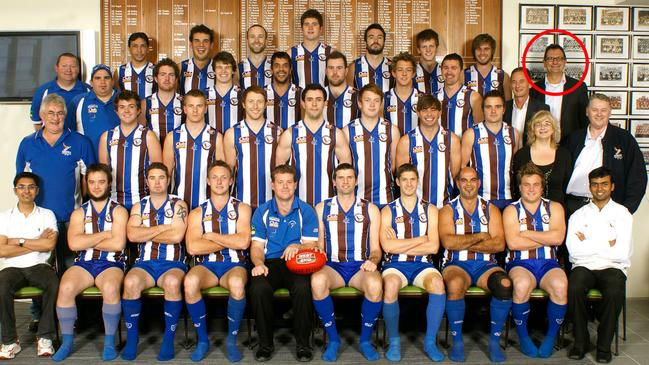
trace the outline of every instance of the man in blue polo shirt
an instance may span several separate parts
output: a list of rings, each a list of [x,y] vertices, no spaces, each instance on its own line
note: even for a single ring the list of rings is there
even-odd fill
[[[103,64],[100,64],[93,67],[91,74],[91,82],[92,90],[84,94],[78,95],[67,105],[68,113],[65,123],[65,127],[78,132],[88,137],[93,145],[94,156],[97,156],[97,150],[100,137],[102,133],[119,125],[120,121],[114,105],[114,99],[117,93],[114,89],[114,81],[109,67]]]
[[[313,312],[311,296],[310,279],[309,275],[297,275],[287,269],[286,264],[301,248],[317,247],[318,231],[318,222],[314,209],[309,205],[295,196],[295,190],[297,186],[297,174],[293,166],[279,165],[271,172],[271,184],[274,195],[273,199],[259,206],[252,218],[252,240],[250,248],[250,256],[253,266],[249,289],[251,305],[259,336],[259,348],[255,354],[256,361],[267,361],[271,359],[274,351],[272,322],[274,317],[273,310],[273,291],[279,288],[289,288],[294,316],[294,332],[297,348],[297,360],[302,361],[311,361],[312,351],[309,345],[309,338],[313,322]]]
[[[80,70],[80,66],[78,57],[71,53],[66,52],[59,55],[54,69],[56,74],[56,78],[40,86],[35,93],[31,104],[30,117],[34,125],[35,130],[41,129],[42,121],[39,112],[42,101],[48,94],[56,94],[60,95],[65,99],[66,105],[76,96],[90,91],[90,86],[78,79]]]

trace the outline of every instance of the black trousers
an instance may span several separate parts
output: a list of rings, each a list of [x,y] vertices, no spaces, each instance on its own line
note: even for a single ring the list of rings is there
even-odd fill
[[[308,347],[313,324],[313,307],[310,283],[310,276],[297,275],[289,271],[283,259],[268,259],[265,263],[269,270],[268,276],[262,276],[250,277],[248,290],[247,290],[258,333],[260,347],[273,347],[273,322],[274,318],[273,301],[273,292],[280,288],[287,288],[290,293],[294,317],[293,327],[297,347]]]
[[[597,337],[597,351],[609,353],[619,315],[622,309],[625,298],[626,276],[621,270],[612,268],[592,271],[584,267],[575,267],[570,274],[568,291],[569,307],[569,312],[572,316],[575,340],[574,346],[583,352],[588,351],[590,344],[590,337],[587,327],[589,316],[588,316],[586,296],[589,289],[599,289],[602,294],[602,300],[597,306],[596,315],[599,321]]]
[[[52,339],[55,329],[55,305],[58,293],[59,281],[55,271],[52,267],[46,264],[40,264],[26,268],[6,268],[0,271],[0,320],[2,339],[2,344],[9,344],[17,341],[17,335],[15,323],[14,300],[14,293],[21,288],[27,286],[32,286],[37,287],[43,290],[42,303],[42,315],[38,329],[37,336]]]

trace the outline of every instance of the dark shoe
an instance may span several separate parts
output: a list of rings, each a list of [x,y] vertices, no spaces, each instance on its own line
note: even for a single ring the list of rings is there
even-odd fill
[[[273,347],[261,347],[256,351],[255,356],[255,360],[259,362],[263,362],[267,361],[271,359],[273,355],[274,349]]]
[[[31,321],[28,326],[28,330],[32,333],[36,333],[38,331],[39,321],[40,320],[31,320]]]
[[[297,347],[296,356],[298,361],[303,362],[308,362],[312,360],[313,359],[313,355],[312,351],[309,347],[303,346],[305,347]]]
[[[607,352],[597,351],[596,356],[596,361],[599,363],[610,363],[612,360],[612,356],[611,352]]]
[[[577,360],[582,360],[585,356],[585,352],[580,349],[573,347],[569,352],[568,356],[570,359]]]

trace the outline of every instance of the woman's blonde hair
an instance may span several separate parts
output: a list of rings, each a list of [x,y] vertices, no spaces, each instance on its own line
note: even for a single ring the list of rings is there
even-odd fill
[[[535,124],[539,123],[547,118],[551,122],[553,130],[553,133],[551,137],[551,144],[555,147],[559,146],[560,139],[560,131],[559,127],[558,122],[551,113],[551,112],[546,110],[542,110],[535,113],[532,118],[527,125],[527,144],[531,146],[536,140],[536,137],[534,133],[534,128]]]

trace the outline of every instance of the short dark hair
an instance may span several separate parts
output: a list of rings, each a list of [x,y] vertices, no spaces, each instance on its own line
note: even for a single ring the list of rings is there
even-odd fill
[[[325,64],[326,65],[328,64],[329,60],[336,59],[342,59],[345,65],[346,68],[348,65],[346,56],[341,52],[336,50],[334,50],[328,55],[326,59]]]
[[[367,42],[367,36],[369,31],[375,29],[376,29],[380,30],[383,35],[384,39],[386,37],[386,33],[384,29],[381,24],[377,23],[372,23],[365,29],[364,34],[364,41]]]
[[[421,31],[416,35],[416,47],[419,47],[420,43],[421,42],[429,40],[434,40],[436,44],[436,46],[439,46],[439,36],[437,32],[432,29],[428,28]]]
[[[547,46],[544,53],[543,60],[544,58],[544,61],[547,56],[548,51],[555,50],[561,50],[562,53],[564,58],[567,58],[564,50],[563,47],[557,44],[552,44],[548,46]]]
[[[137,93],[130,90],[121,90],[116,96],[114,100],[114,104],[115,110],[118,110],[118,107],[119,101],[127,101],[134,100],[137,108],[139,111],[141,108],[141,100],[138,94]]]
[[[264,26],[263,26],[260,24],[253,24],[247,29],[246,34],[246,38],[249,32],[253,27],[257,27],[261,28],[264,31],[266,38],[268,33]]]
[[[88,178],[91,173],[101,172],[105,173],[107,177],[108,184],[109,188],[112,184],[113,177],[112,176],[112,168],[109,166],[105,164],[101,163],[94,163],[96,164],[92,164],[87,167],[85,176],[84,176],[86,183],[88,182]]]
[[[358,91],[358,100],[361,100],[363,95],[367,92],[372,92],[380,96],[382,102],[384,99],[384,94],[380,87],[373,83],[369,83],[364,86]]]
[[[180,71],[179,67],[177,63],[171,59],[167,58],[166,58],[159,60],[155,65],[153,69],[153,76],[156,77],[158,76],[160,68],[164,66],[168,66],[173,68],[176,77],[178,78],[180,73]]]
[[[487,33],[483,33],[478,35],[473,39],[471,48],[473,57],[476,58],[475,56],[475,52],[481,45],[486,43],[487,44],[492,48],[492,52],[491,59],[493,59],[493,57],[496,51],[496,41],[492,36]]]
[[[455,53],[450,53],[452,54],[447,54],[443,59],[441,64],[443,65],[446,61],[455,61],[459,62],[459,65],[461,69],[465,68],[462,66],[464,65],[462,57],[459,54]]]
[[[231,65],[232,69],[233,72],[237,70],[237,63],[232,54],[226,51],[220,51],[214,56],[213,61],[214,63],[218,62]]]
[[[210,163],[207,168],[207,172],[208,176],[210,172],[213,168],[217,167],[221,167],[226,168],[231,178],[233,177],[233,171],[232,169],[225,161],[221,160],[215,160]]]
[[[297,173],[296,168],[288,164],[283,164],[275,167],[271,172],[271,181],[274,182],[275,180],[276,175],[281,174],[291,174],[293,177],[294,181],[298,182],[297,181]]]
[[[191,28],[189,36],[189,39],[190,43],[193,39],[193,38],[196,33],[201,33],[209,35],[210,43],[213,43],[214,34],[213,30],[203,24],[199,24]]]
[[[396,174],[396,178],[399,179],[403,173],[408,172],[413,172],[416,174],[417,178],[419,178],[419,174],[417,169],[416,166],[410,163],[404,163],[397,168]]]
[[[19,180],[24,178],[28,178],[32,180],[37,187],[40,187],[40,180],[39,176],[31,172],[29,172],[23,171],[25,172],[21,172],[16,175],[13,181],[13,186],[16,187]]]
[[[357,172],[352,164],[345,162],[346,163],[342,163],[336,166],[333,172],[333,179],[335,179],[338,172],[344,170],[352,170],[356,179],[358,176]]]
[[[164,163],[160,162],[153,162],[147,167],[146,172],[146,176],[148,177],[151,170],[157,169],[163,171],[168,178],[170,174],[167,167]]]
[[[327,99],[327,92],[322,85],[318,84],[308,84],[303,90],[300,97],[302,101],[305,101],[306,96],[307,92],[315,90],[320,91],[323,95],[325,102]]]
[[[245,90],[242,95],[242,102],[246,102],[247,96],[251,93],[255,93],[263,95],[264,99],[264,101],[267,101],[267,94],[265,89],[260,86],[256,85],[252,85],[246,89]]]
[[[130,47],[131,43],[136,40],[139,39],[141,39],[145,41],[147,48],[149,45],[149,39],[145,32],[134,32],[129,36],[127,46]]]
[[[602,166],[599,167],[594,169],[588,174],[589,184],[592,180],[606,177],[610,177],[611,183],[615,183],[612,170],[606,167]]]
[[[511,71],[510,77],[514,75],[514,74],[518,72],[523,72],[521,73],[527,72],[529,76],[529,70],[527,68],[521,67],[517,67]]]
[[[276,51],[278,52],[274,52],[271,57],[271,66],[275,61],[277,59],[285,59],[289,61],[289,65],[291,68],[291,59],[290,55],[286,52],[282,51]]]
[[[401,52],[393,57],[390,66],[390,71],[394,71],[396,69],[398,61],[403,61],[410,62],[412,65],[414,70],[412,71],[416,71],[417,64],[417,60],[416,59],[413,55],[408,52]]]
[[[524,165],[518,170],[517,175],[518,183],[521,184],[522,182],[522,177],[527,176],[536,175],[540,177],[542,184],[542,188],[545,189],[546,183],[545,176],[541,169],[531,161],[530,161]]]
[[[507,103],[503,94],[503,93],[498,90],[491,90],[485,94],[483,98],[482,107],[484,110],[485,101],[489,98],[499,98],[502,100],[503,106]]]
[[[77,64],[77,66],[80,66],[80,60],[78,56],[69,52],[66,52],[59,54],[57,58],[56,64],[57,66],[60,62],[61,58],[66,57],[73,58],[76,60]]]
[[[306,19],[309,18],[315,18],[318,22],[321,27],[324,25],[324,22],[322,14],[317,10],[315,9],[307,9],[302,15],[300,19],[300,23],[301,27],[303,26]]]
[[[182,100],[183,106],[184,106],[187,99],[187,97],[198,97],[203,98],[206,102],[207,100],[207,98],[205,94],[202,90],[198,89],[191,89],[191,90],[185,93],[185,95]]]
[[[441,102],[435,97],[430,94],[423,94],[419,96],[416,106],[417,110],[417,111],[421,111],[425,109],[430,108],[440,111],[442,107]]]

